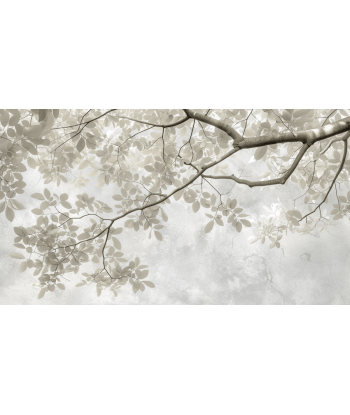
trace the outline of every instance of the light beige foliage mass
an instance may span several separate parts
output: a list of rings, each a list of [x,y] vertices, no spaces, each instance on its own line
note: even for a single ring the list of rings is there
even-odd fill
[[[30,268],[38,279],[39,298],[56,289],[66,289],[61,280],[71,273],[80,275],[77,287],[95,284],[98,295],[107,288],[116,295],[123,285],[130,283],[134,292],[154,287],[148,269],[136,254],[123,251],[123,232],[146,232],[161,243],[164,224],[168,221],[167,205],[175,200],[190,204],[194,213],[204,209],[208,221],[203,224],[203,233],[211,232],[215,226],[229,225],[238,233],[251,226],[256,236],[250,242],[268,243],[271,249],[279,249],[288,231],[303,234],[322,231],[345,217],[350,217],[350,193],[348,189],[350,166],[346,142],[350,134],[350,111],[341,109],[265,109],[189,110],[185,109],[153,110],[83,109],[6,109],[0,111],[1,134],[0,139],[0,211],[12,223],[17,211],[27,209],[16,197],[26,191],[25,172],[31,169],[38,170],[45,184],[55,184],[55,193],[46,188],[42,193],[30,194],[38,205],[32,210],[33,224],[29,227],[14,227],[14,246],[18,249],[10,255],[21,260],[20,272]],[[272,215],[253,214],[249,206],[242,205],[240,196],[254,187],[273,187],[277,195],[282,185],[292,187],[300,193],[286,205],[279,202]],[[83,189],[91,181],[95,180],[97,187],[109,186],[114,204],[98,199]],[[248,153],[252,163],[259,165],[261,172],[258,177],[251,177],[249,162],[243,171],[236,170],[235,161]],[[216,184],[222,181],[233,183],[229,192],[221,192]],[[93,273],[80,272],[82,265],[93,262],[95,266]],[[68,183],[72,191],[68,193],[59,192],[61,183]],[[330,195],[333,190],[336,199],[332,201]]]

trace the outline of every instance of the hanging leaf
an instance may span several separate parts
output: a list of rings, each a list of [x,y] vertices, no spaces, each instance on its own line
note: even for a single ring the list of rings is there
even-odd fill
[[[149,270],[142,270],[142,271],[138,269],[136,270],[136,274],[138,278],[139,279],[143,279],[147,277],[149,273]]]
[[[31,197],[39,200],[45,200],[44,196],[42,194],[38,193],[35,193],[31,195]]]
[[[13,116],[10,118],[9,123],[10,126],[14,126],[19,123],[20,117],[20,111],[16,109],[17,110],[12,110]]]
[[[214,220],[211,220],[205,227],[205,233],[207,233],[211,232],[211,231],[213,228],[214,224]]]
[[[25,256],[22,254],[15,252],[13,253],[11,253],[10,256],[15,259],[25,259]]]
[[[36,161],[32,158],[31,157],[27,157],[27,162],[28,166],[32,168],[32,169],[36,169],[37,165],[36,166]]]
[[[20,268],[21,269],[19,269],[21,273],[25,272],[27,268],[27,262],[25,261],[21,263]]]
[[[46,290],[46,288],[44,288],[40,290],[38,295],[38,299],[42,299],[40,298],[44,297]]]
[[[224,224],[221,218],[217,217],[216,216],[215,221],[219,226],[224,226]]]
[[[162,219],[166,222],[168,221],[168,217],[166,213],[165,213],[163,209],[161,209],[161,215]]]
[[[51,195],[50,191],[46,188],[44,190],[44,195],[47,200],[49,200],[51,196]]]
[[[45,119],[47,111],[49,110],[46,109],[39,109],[39,122],[43,121]]]
[[[121,244],[119,240],[117,238],[113,237],[112,238],[114,247],[119,250],[121,250]]]
[[[17,210],[21,210],[25,209],[25,206],[20,202],[14,199],[11,199],[11,203],[13,208]]]
[[[113,228],[110,232],[111,235],[116,235],[122,233],[123,229],[124,228],[119,227],[117,228]]]
[[[123,200],[123,197],[121,195],[117,194],[115,195],[113,195],[112,198],[117,201],[119,201]]]
[[[161,241],[163,240],[162,234],[160,232],[156,231],[154,231],[154,233],[157,239]]]
[[[267,151],[268,146],[264,146],[262,147],[258,147],[255,152],[254,156],[256,160],[259,160],[263,158]]]
[[[178,201],[182,196],[184,192],[184,190],[179,190],[181,191],[176,192],[173,196],[176,201]]]
[[[134,226],[134,221],[131,219],[130,219],[126,221],[124,225],[126,228],[133,228]]]
[[[85,147],[85,139],[82,137],[81,137],[77,144],[76,148],[80,153]]]
[[[142,281],[143,283],[144,284],[150,288],[155,288],[155,284],[153,282],[149,281]]]
[[[9,207],[7,205],[5,212],[6,218],[11,222],[12,222],[15,216],[15,214],[13,210]]]
[[[251,227],[251,222],[247,220],[243,219],[240,220],[243,225],[247,227]]]
[[[238,200],[234,199],[230,202],[230,207],[231,209],[235,209],[237,205],[237,201]]]
[[[194,213],[198,212],[198,211],[200,208],[200,203],[198,200],[196,201],[192,204],[192,208],[194,212]]]
[[[70,203],[66,201],[61,201],[61,205],[67,209],[71,209],[72,207]]]

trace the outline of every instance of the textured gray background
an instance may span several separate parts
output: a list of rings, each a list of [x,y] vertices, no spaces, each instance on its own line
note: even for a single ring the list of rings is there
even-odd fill
[[[37,289],[31,285],[36,281],[29,270],[19,274],[19,260],[12,259],[8,254],[16,250],[12,245],[14,236],[13,226],[29,226],[36,217],[29,212],[38,202],[27,195],[40,191],[44,188],[39,176],[31,170],[27,174],[28,187],[21,200],[29,209],[17,213],[15,221],[11,224],[0,214],[2,234],[1,255],[0,304],[350,304],[349,267],[350,263],[349,246],[349,221],[341,221],[330,233],[322,232],[321,237],[292,235],[282,239],[282,249],[269,249],[267,244],[249,244],[248,237],[253,235],[252,228],[245,228],[239,235],[229,224],[222,227],[215,226],[211,233],[204,235],[204,226],[208,221],[202,209],[195,215],[190,206],[181,200],[165,206],[170,220],[164,225],[163,242],[148,238],[148,233],[125,230],[120,237],[126,257],[135,253],[140,257],[142,263],[150,265],[150,279],[155,283],[156,288],[134,294],[129,284],[123,287],[116,299],[109,291],[105,291],[97,298],[95,286],[75,288],[75,284],[80,281],[78,275],[69,276],[71,282],[65,282],[66,290],[47,293],[43,299],[37,301]],[[262,191],[241,186],[239,190],[242,204],[257,213],[264,213],[264,206],[269,207],[280,197],[286,200],[290,199],[291,187],[281,187]],[[48,186],[57,193],[67,191],[73,195],[87,191],[90,195],[97,192],[92,182],[87,189],[79,191],[62,186],[58,189]],[[112,185],[97,190],[99,198],[106,198],[115,192]],[[312,255],[309,261],[304,253]]]

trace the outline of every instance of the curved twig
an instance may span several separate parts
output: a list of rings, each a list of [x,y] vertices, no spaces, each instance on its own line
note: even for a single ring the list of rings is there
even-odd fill
[[[284,185],[296,168],[309,147],[307,144],[304,144],[301,149],[297,156],[292,165],[282,177],[276,179],[261,181],[250,181],[238,178],[234,175],[226,176],[216,176],[202,175],[206,178],[217,179],[230,179],[240,184],[244,184],[250,187],[250,188],[260,186],[268,186],[273,185],[280,184]]]

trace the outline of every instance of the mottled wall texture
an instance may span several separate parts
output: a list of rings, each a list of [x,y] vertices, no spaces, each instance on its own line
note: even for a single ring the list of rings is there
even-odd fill
[[[163,241],[149,240],[146,233],[125,232],[122,241],[126,251],[137,253],[150,267],[150,274],[156,288],[134,294],[127,285],[121,289],[117,298],[107,291],[97,298],[95,286],[74,288],[80,277],[74,275],[65,283],[66,291],[56,290],[38,301],[37,296],[38,290],[32,286],[36,279],[29,270],[19,273],[19,261],[8,256],[14,249],[12,245],[14,236],[13,226],[28,225],[35,220],[29,209],[18,214],[12,225],[0,214],[2,241],[1,245],[0,304],[190,304],[350,304],[350,254],[350,223],[346,219],[340,222],[328,232],[323,232],[319,236],[292,234],[283,239],[282,248],[269,250],[268,244],[250,243],[248,239],[254,234],[250,227],[238,234],[231,226],[215,227],[211,233],[205,234],[203,229],[207,219],[204,212],[193,213],[190,205],[179,201],[167,206],[169,220],[164,228]],[[276,189],[243,189],[247,203],[254,203],[254,209],[264,212],[264,206],[269,208],[280,196],[288,197],[288,186],[282,193]],[[40,177],[35,176],[28,184],[27,194],[43,190],[44,186],[40,181]],[[36,202],[23,194],[23,202],[32,209]],[[104,188],[100,196],[108,197],[109,188]],[[258,199],[252,201],[252,193],[257,195]],[[68,185],[64,190],[69,191]]]

